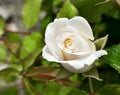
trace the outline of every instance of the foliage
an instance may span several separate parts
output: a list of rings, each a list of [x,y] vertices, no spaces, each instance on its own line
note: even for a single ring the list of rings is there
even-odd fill
[[[39,16],[41,4],[42,4],[42,0],[38,0],[34,1],[26,0],[26,2],[23,8],[22,14],[23,16],[23,22],[24,24],[28,29],[34,26],[34,25],[37,21]]]
[[[120,65],[119,61],[120,61],[119,57],[120,51],[120,45],[116,45],[114,46],[113,46],[107,49],[108,53],[108,55],[104,57],[103,57],[106,62],[108,62],[108,64],[114,68],[119,72],[120,72]]]
[[[92,77],[93,87],[96,95],[120,95],[120,80],[119,82],[120,76],[120,36],[119,38],[120,32],[120,4],[119,0],[50,0],[49,2],[46,0],[26,0],[22,9],[22,14],[21,12],[22,19],[22,23],[29,32],[27,36],[25,33],[21,34],[14,33],[13,31],[9,31],[9,32],[5,30],[7,23],[1,16],[0,19],[0,95],[57,95],[89,95],[90,92],[89,87],[88,77]],[[68,71],[62,68],[60,64],[52,62],[49,62],[42,58],[42,49],[44,45],[44,39],[45,29],[48,24],[56,18],[64,17],[69,18],[73,17],[78,15],[82,16],[87,19],[91,26],[93,30],[96,39],[94,43],[97,45],[96,49],[106,49],[109,54],[101,58],[95,62],[96,68],[90,71],[83,74],[75,74]],[[40,28],[34,31],[34,29],[39,21],[40,23]],[[97,81],[101,79],[103,81]]]

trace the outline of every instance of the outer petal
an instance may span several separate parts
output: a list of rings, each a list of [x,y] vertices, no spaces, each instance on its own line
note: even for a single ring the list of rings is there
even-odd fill
[[[83,73],[88,71],[94,67],[94,64],[90,65],[90,66],[82,64],[81,67],[84,66],[83,68],[76,69],[68,63],[64,64],[61,65],[67,70],[74,73]],[[79,62],[79,63],[81,62],[78,61],[74,62],[75,64]]]
[[[62,64],[68,71],[76,73],[82,73],[87,71],[91,69],[95,60],[96,60],[100,57],[104,55],[107,55],[107,52],[104,50],[101,50],[97,51],[87,57],[86,57],[82,59],[68,61],[67,60],[65,65],[64,62],[61,62]]]
[[[49,51],[47,48],[47,47],[46,45],[43,49],[43,54],[42,52],[43,56],[42,54],[43,58],[44,58],[48,60],[49,61],[57,62],[62,64],[64,68],[65,68],[69,71],[75,73],[81,73],[89,71],[94,65],[95,64],[93,64],[95,60],[96,60],[100,57],[104,55],[107,55],[107,52],[104,50],[100,50],[95,52],[87,57],[86,57],[82,59],[73,60],[65,61],[61,61],[53,56]]]
[[[57,61],[57,60],[50,52],[47,47],[48,46],[44,46],[42,53],[43,58],[47,59],[49,61]]]
[[[87,39],[94,40],[93,33],[91,28],[89,24],[83,17],[77,16],[73,18],[68,21],[67,25],[70,26],[75,27],[81,36],[85,37]]]
[[[66,18],[63,18],[59,19],[55,19],[55,21],[49,24],[47,27],[45,35],[45,40],[46,44],[48,47],[48,48],[52,54],[56,57],[59,56],[55,53],[57,50],[55,40],[56,37],[60,31],[66,27],[66,22],[69,20]]]

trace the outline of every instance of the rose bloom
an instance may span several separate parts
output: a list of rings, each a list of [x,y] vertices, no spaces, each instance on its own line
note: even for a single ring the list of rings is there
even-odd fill
[[[75,73],[81,73],[89,71],[94,65],[93,62],[103,55],[105,55],[108,53],[104,50],[96,50],[96,47],[93,41],[94,41],[94,38],[92,30],[90,26],[86,20],[83,17],[77,16],[70,19],[64,18],[55,19],[54,22],[53,22],[49,24],[48,25],[46,29],[45,36],[45,41],[46,45],[44,46],[42,56],[49,61],[61,63],[62,66],[69,71]]]

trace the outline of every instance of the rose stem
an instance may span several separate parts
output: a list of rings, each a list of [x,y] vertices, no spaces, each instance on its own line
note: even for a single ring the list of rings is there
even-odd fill
[[[94,92],[94,91],[91,78],[90,77],[88,78],[89,80],[90,91],[90,95],[95,95]]]

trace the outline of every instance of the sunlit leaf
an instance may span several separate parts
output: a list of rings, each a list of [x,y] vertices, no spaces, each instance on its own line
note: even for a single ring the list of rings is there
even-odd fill
[[[19,34],[11,33],[7,33],[6,36],[9,40],[9,43],[20,42],[21,42],[21,38]]]
[[[26,2],[23,8],[22,13],[23,18],[23,22],[27,29],[28,27],[28,29],[34,26],[38,19],[40,13],[40,9],[42,2],[42,0],[31,0],[33,1],[29,0],[26,0]]]
[[[23,69],[25,70],[31,66],[31,64],[32,66],[37,56],[41,53],[41,49],[37,49],[32,52],[27,56],[21,60],[19,61],[21,62],[17,62],[23,65]]]
[[[0,29],[0,36],[4,34],[3,29]]]
[[[32,32],[34,33],[30,33],[32,34],[27,36],[24,38],[24,44],[23,42],[24,47],[26,50],[26,51],[30,52],[35,49],[37,48],[41,48],[43,46],[42,37],[40,33],[38,32]]]
[[[0,17],[0,28],[4,28],[5,27],[5,23],[4,19]]]
[[[24,38],[22,49],[21,52],[20,57],[23,58],[36,49],[40,49],[41,48],[42,50],[43,44],[42,37],[40,33],[38,32],[32,32],[34,33],[30,33],[32,34],[27,36]]]
[[[5,26],[5,20],[4,22],[3,18],[0,17],[0,37],[3,33],[4,35],[4,30],[3,30]]]
[[[28,79],[24,78],[23,77],[23,82],[28,91],[29,91],[30,95],[39,95],[39,93],[36,89],[36,88],[33,87],[33,86]]]
[[[73,75],[74,74],[70,72],[63,68],[61,68],[59,72],[57,74],[56,79],[62,79],[67,78]]]
[[[7,53],[5,46],[1,45],[0,46],[0,61],[4,61],[6,59]]]
[[[57,16],[57,18],[64,17],[71,18],[77,15],[78,14],[77,10],[74,5],[69,1],[71,0],[66,0],[66,1],[60,11]]]
[[[18,71],[22,71],[23,69],[22,65],[20,64],[11,63],[10,66],[12,68]]]
[[[116,84],[110,84],[112,85],[107,85],[104,87],[100,89],[99,89],[97,93],[101,95],[120,95],[120,85]]]
[[[108,55],[104,56],[103,58],[106,62],[107,63],[119,72],[120,72],[120,43],[119,45],[115,45],[107,49]]]

